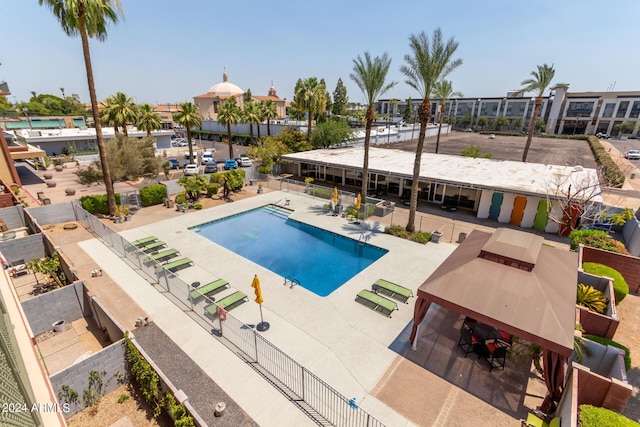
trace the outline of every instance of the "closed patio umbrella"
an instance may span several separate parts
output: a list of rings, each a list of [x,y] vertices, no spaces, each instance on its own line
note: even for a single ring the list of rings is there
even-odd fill
[[[358,193],[356,200],[355,206],[356,212],[356,221],[353,223],[358,224],[359,224],[359,220],[358,222],[359,217],[359,213],[361,206],[361,198],[362,198],[360,193]]]
[[[256,296],[255,301],[259,305],[260,309],[261,321],[255,328],[259,331],[264,331],[268,330],[270,326],[268,322],[264,322],[263,317],[261,304],[264,302],[263,297],[261,292],[261,288],[260,281],[257,275],[255,275],[251,286],[254,290]]]
[[[333,193],[333,197],[332,200],[334,204],[334,205],[338,203],[339,193],[337,187],[334,187]]]

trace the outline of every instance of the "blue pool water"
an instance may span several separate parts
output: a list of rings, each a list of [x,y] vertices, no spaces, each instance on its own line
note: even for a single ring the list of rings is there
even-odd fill
[[[387,251],[368,244],[360,244],[357,240],[351,239],[290,219],[285,211],[268,206],[193,227],[191,230],[216,243],[282,276],[297,279],[302,286],[320,296],[327,296],[355,275],[384,255]]]

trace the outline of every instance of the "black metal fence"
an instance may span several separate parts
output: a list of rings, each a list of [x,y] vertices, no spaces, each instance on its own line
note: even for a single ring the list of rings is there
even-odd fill
[[[121,257],[142,276],[159,286],[162,290],[171,294],[173,302],[191,310],[207,323],[219,338],[224,340],[241,352],[243,358],[258,365],[260,369],[277,379],[292,400],[313,410],[306,412],[320,424],[329,423],[336,426],[361,427],[384,427],[382,423],[322,380],[255,331],[253,328],[228,313],[224,312],[224,316],[217,316],[221,311],[214,301],[204,295],[200,295],[187,283],[166,269],[159,263],[150,259],[149,255],[137,248],[109,227],[82,208],[78,203],[74,201],[73,206],[76,219],[95,232],[110,249]],[[343,197],[351,197],[343,192]]]

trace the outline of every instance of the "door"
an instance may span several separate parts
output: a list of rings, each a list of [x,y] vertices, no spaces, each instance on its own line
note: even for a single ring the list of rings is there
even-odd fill
[[[538,205],[538,209],[534,221],[533,228],[540,231],[544,231],[545,230],[548,218],[547,210],[548,208],[548,204],[547,200],[541,200]]]
[[[523,196],[516,196],[514,203],[514,205],[511,216],[510,223],[520,227],[523,216],[527,201],[527,198]]]
[[[494,192],[492,196],[491,206],[490,207],[489,214],[489,218],[493,219],[493,220],[497,221],[500,213],[500,209],[502,204],[503,198],[503,193],[495,192]]]

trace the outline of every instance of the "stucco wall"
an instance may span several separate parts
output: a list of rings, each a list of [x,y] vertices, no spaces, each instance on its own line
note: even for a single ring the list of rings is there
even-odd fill
[[[74,212],[70,202],[63,203],[30,208],[26,210],[38,224],[42,225],[53,224],[74,221],[76,220]]]
[[[606,265],[620,272],[628,284],[630,291],[636,294],[640,293],[640,258],[632,256],[624,255],[585,246],[581,246],[581,262],[593,262]]]
[[[23,309],[28,320],[34,335],[39,335],[47,331],[52,329],[52,324],[60,320],[63,320],[68,323],[78,319],[90,313],[87,309],[84,298],[84,282],[77,282],[59,289],[45,293],[34,298],[29,299],[21,303]]]

